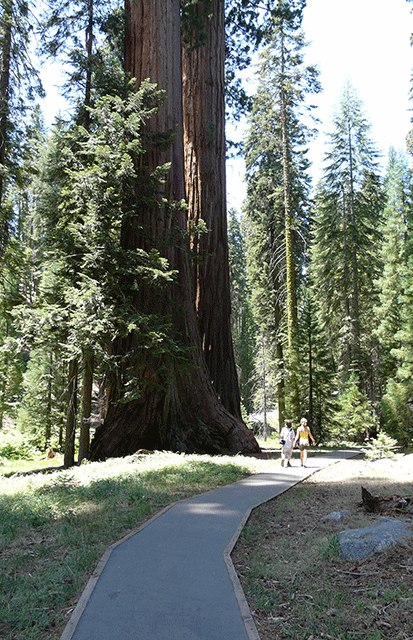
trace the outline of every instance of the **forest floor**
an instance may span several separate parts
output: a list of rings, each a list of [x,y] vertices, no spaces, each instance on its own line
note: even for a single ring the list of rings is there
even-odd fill
[[[359,640],[413,640],[413,542],[395,547],[358,561],[343,560],[339,554],[337,535],[340,531],[368,526],[378,522],[379,515],[367,513],[361,505],[361,486],[374,495],[396,495],[413,497],[413,455],[394,461],[387,459],[370,462],[360,457],[329,466],[309,477],[280,496],[255,509],[252,513],[233,552],[232,557],[258,630],[260,640]],[[413,512],[411,508],[390,515],[413,524]],[[350,512],[342,521],[322,520],[327,514],[345,510]]]

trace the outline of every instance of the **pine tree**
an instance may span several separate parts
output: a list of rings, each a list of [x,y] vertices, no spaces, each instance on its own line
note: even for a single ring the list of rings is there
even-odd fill
[[[303,286],[300,293],[300,304],[301,308],[298,325],[297,346],[299,353],[300,405],[307,408],[307,418],[313,433],[317,439],[324,440],[328,438],[334,414],[337,408],[335,398],[337,390],[335,384],[335,373],[333,358],[325,332],[320,324],[313,292],[310,286]]]
[[[401,290],[398,296],[398,303],[400,311],[400,326],[394,335],[394,344],[399,345],[393,347],[390,354],[395,360],[397,368],[394,376],[388,379],[385,393],[382,399],[383,419],[386,432],[393,436],[401,443],[405,445],[411,443],[413,436],[413,308],[413,241],[410,228],[408,228],[405,253],[406,257],[405,263],[401,265],[400,273],[401,277]]]
[[[101,66],[102,46],[102,37],[107,31],[110,19],[115,17],[114,9],[116,5],[112,0],[58,0],[44,6],[41,18],[40,34],[41,38],[41,48],[40,52],[43,57],[61,60],[67,79],[63,87],[63,94],[69,102],[74,102],[76,106],[76,119],[88,129],[90,122],[89,108],[93,104],[94,85],[96,76],[99,72]],[[117,43],[113,38],[115,49]]]
[[[0,148],[0,258],[2,258],[7,246],[8,241],[13,229],[13,208],[7,197],[9,185],[13,188],[19,177],[19,167],[21,163],[21,156],[23,129],[22,124],[29,103],[39,95],[44,95],[38,73],[33,64],[32,48],[33,16],[31,9],[31,3],[26,0],[2,0],[0,7],[0,138],[2,142]]]
[[[44,344],[36,348],[32,347],[30,354],[30,359],[27,365],[22,386],[22,395],[17,414],[17,425],[40,450],[44,450],[51,446],[58,449],[60,432],[63,428],[64,410],[63,400],[65,393],[66,372],[65,367],[60,365],[61,359],[56,360],[55,355],[50,346],[46,350]]]
[[[37,276],[33,267],[33,255],[39,251],[39,237],[41,233],[36,215],[36,189],[39,165],[45,133],[42,119],[39,108],[34,108],[30,119],[25,128],[24,142],[21,146],[18,173],[18,180],[7,180],[7,200],[13,215],[12,233],[9,234],[0,266],[0,347],[3,373],[0,403],[2,407],[1,416],[6,409],[10,417],[15,417],[21,393],[20,387],[28,358],[27,346],[21,342],[19,333],[16,329],[14,318],[17,308],[26,301],[30,302],[36,294]]]
[[[335,424],[331,431],[333,437],[339,442],[363,442],[376,428],[376,417],[372,406],[364,393],[359,390],[360,384],[356,374],[352,372],[347,380],[341,393],[338,399],[338,409],[335,415]]]
[[[88,131],[91,125],[90,110],[102,94],[117,91],[124,95],[122,84],[121,63],[116,46],[116,29],[123,28],[123,23],[116,25],[115,14],[112,12],[113,4],[108,0],[79,0],[73,2],[62,1],[47,6],[43,16],[42,30],[43,53],[50,57],[61,56],[66,64],[67,81],[64,90],[66,98],[76,103],[75,120]],[[79,356],[80,361],[70,363],[69,369],[68,392],[69,403],[68,410],[68,435],[76,430],[78,399],[73,394],[77,397],[79,362],[83,371],[80,428],[79,460],[88,457],[90,417],[92,400],[94,365],[95,358],[92,349],[84,348]],[[72,464],[74,459],[74,439],[70,437],[66,445],[67,465]],[[112,27],[111,35],[115,46],[109,46],[108,32]],[[106,39],[101,38],[106,32]],[[117,25],[114,32],[112,26]]]
[[[386,205],[383,214],[380,251],[383,270],[377,282],[379,293],[379,302],[375,309],[378,324],[376,331],[380,347],[380,356],[379,369],[383,385],[387,379],[394,376],[397,368],[397,360],[391,350],[400,347],[400,342],[396,336],[401,327],[401,307],[400,300],[403,284],[403,272],[406,267],[407,255],[407,239],[413,215],[413,195],[411,185],[412,176],[407,157],[401,152],[397,153],[394,149],[390,149],[385,181],[386,199]]]
[[[383,200],[378,168],[378,155],[369,137],[370,127],[362,109],[362,105],[351,86],[347,84],[334,120],[335,131],[330,135],[330,149],[326,155],[326,166],[324,176],[317,189],[314,218],[312,252],[312,271],[316,297],[319,302],[322,323],[326,325],[328,338],[332,346],[335,360],[342,381],[346,380],[351,370],[356,370],[365,389],[371,373],[371,355],[374,351],[371,339],[374,323],[374,306],[377,296],[375,282],[380,271],[380,262],[377,250],[378,226],[383,206]]]
[[[303,52],[305,45],[304,35],[299,30],[301,16],[299,12],[291,14],[291,6],[287,3],[280,3],[269,43],[262,54],[258,72],[259,82],[257,94],[254,98],[250,121],[250,129],[245,147],[248,185],[246,209],[250,236],[249,244],[255,256],[250,255],[250,264],[258,265],[250,271],[252,288],[261,291],[257,296],[273,297],[267,306],[262,298],[261,304],[269,325],[273,327],[272,337],[278,361],[282,359],[282,351],[288,355],[284,366],[289,373],[290,411],[297,420],[300,413],[298,390],[296,341],[297,327],[297,279],[302,261],[302,239],[306,234],[306,205],[309,194],[308,162],[306,158],[306,149],[310,132],[301,120],[307,95],[320,90],[317,70],[311,66],[305,66]],[[284,321],[286,341],[282,339],[282,321]]]

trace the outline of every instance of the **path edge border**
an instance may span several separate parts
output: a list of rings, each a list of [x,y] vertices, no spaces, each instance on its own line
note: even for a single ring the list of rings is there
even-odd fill
[[[231,554],[241,533],[253,510],[285,493],[321,469],[315,469],[313,472],[298,480],[276,495],[257,503],[248,509],[240,521],[235,532],[223,553],[223,558],[233,587],[240,612],[249,640],[260,640],[253,616],[231,558]],[[192,499],[188,497],[171,503],[152,516],[138,527],[134,529],[117,541],[111,544],[103,554],[87,583],[67,623],[59,640],[71,640],[92,593],[113,551],[124,542],[138,533],[177,504]],[[213,489],[204,493],[209,493],[217,489]],[[337,459],[333,464],[342,461]],[[261,475],[259,473],[250,475]]]
[[[253,510],[277,498],[302,482],[307,476],[299,480],[276,495],[254,505],[246,511],[229,543],[224,551],[223,555],[224,561],[232,583],[240,611],[242,620],[244,624],[248,636],[248,640],[260,640],[253,616],[237,573],[231,558],[231,554]]]
[[[257,630],[253,616],[237,573],[231,558],[231,554],[237,542],[239,537],[249,518],[253,510],[277,498],[301,483],[322,469],[315,469],[313,472],[300,479],[276,495],[252,506],[246,511],[229,543],[223,553],[223,558],[233,586],[243,622],[248,636],[248,640],[261,640]],[[336,464],[343,460],[337,460],[332,464]]]

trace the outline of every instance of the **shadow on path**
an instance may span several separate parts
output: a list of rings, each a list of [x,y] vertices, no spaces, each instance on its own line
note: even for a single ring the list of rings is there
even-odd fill
[[[177,503],[167,508],[136,531],[108,549],[89,582],[60,640],[260,640],[230,558],[230,553],[249,514],[253,508],[282,493],[319,469],[355,455],[354,451],[338,451],[309,459],[307,469],[297,466],[283,469],[276,462],[274,472],[257,474],[230,485]]]

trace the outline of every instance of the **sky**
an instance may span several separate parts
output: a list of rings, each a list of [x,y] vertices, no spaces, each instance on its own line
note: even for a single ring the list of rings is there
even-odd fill
[[[413,127],[411,122],[413,103],[408,100],[413,64],[413,49],[410,45],[410,37],[413,31],[413,5],[404,0],[307,0],[307,6],[304,12],[303,29],[310,44],[307,48],[306,63],[318,65],[323,92],[311,98],[311,102],[318,105],[316,115],[321,120],[319,137],[311,144],[309,157],[313,164],[312,171],[314,181],[320,179],[325,146],[324,132],[332,131],[331,123],[335,107],[339,101],[345,81],[350,80],[364,104],[365,114],[372,126],[371,138],[383,155],[382,165],[385,166],[389,148],[404,149],[406,133]],[[228,207],[234,207],[240,212],[245,196],[244,169],[242,159],[227,162],[227,177]],[[234,130],[229,126],[229,138],[238,139],[243,136],[243,125]],[[247,84],[251,84],[254,77],[253,67],[243,75]]]

